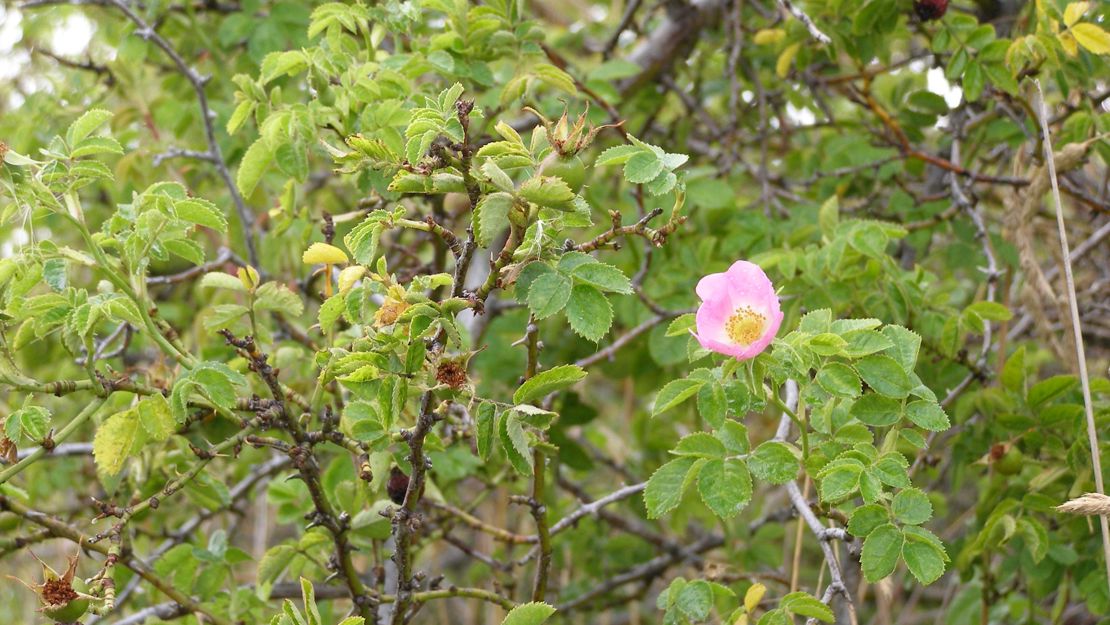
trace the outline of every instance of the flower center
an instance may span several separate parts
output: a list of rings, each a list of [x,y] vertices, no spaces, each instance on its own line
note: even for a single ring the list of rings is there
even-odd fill
[[[745,306],[737,309],[727,320],[725,326],[728,337],[736,344],[744,346],[752,344],[761,336],[766,325],[766,317]]]

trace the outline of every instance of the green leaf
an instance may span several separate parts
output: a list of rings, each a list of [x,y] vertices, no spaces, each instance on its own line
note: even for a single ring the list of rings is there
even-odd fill
[[[713,592],[709,583],[704,580],[697,580],[687,584],[681,588],[675,601],[675,607],[690,620],[696,622],[703,621],[708,617],[713,605]]]
[[[692,456],[714,458],[722,458],[726,455],[727,451],[723,443],[718,439],[706,432],[696,432],[683,437],[672,451],[673,454],[684,456]]]
[[[675,318],[669,325],[665,333],[665,337],[690,336],[690,331],[696,327],[696,317],[694,313],[687,313]]]
[[[345,297],[339,295],[335,295],[325,301],[320,307],[318,313],[318,322],[322,331],[326,333],[331,332],[342,315],[345,307]]]
[[[921,337],[912,331],[901,326],[889,325],[882,328],[882,332],[893,344],[890,353],[906,372],[914,371],[921,343]]]
[[[253,193],[269,164],[273,158],[273,154],[264,138],[259,138],[248,149],[241,160],[237,176],[237,186],[243,196],[249,196]]]
[[[1024,396],[1026,385],[1025,354],[1025,346],[1023,345],[1007,358],[1000,374],[1000,381],[1007,390]]]
[[[907,488],[911,486],[908,471],[909,463],[902,454],[895,452],[890,452],[881,456],[879,460],[872,465],[871,470],[876,477],[885,484],[898,488]],[[912,430],[901,430],[902,435],[911,432],[917,433]]]
[[[588,264],[596,264],[600,262],[594,257],[582,252],[575,251],[571,251],[562,255],[559,259],[557,266],[558,271],[571,276],[579,267]]]
[[[343,238],[344,244],[351,253],[356,262],[369,267],[373,266],[377,254],[380,236],[384,228],[382,222],[386,215],[383,211],[374,211],[365,219],[349,231]]]
[[[855,366],[862,379],[873,389],[877,392],[890,397],[901,398],[906,397],[914,387],[904,368],[896,361],[888,356],[878,355],[871,355],[856,362]]]
[[[596,287],[601,290],[623,294],[629,294],[633,291],[630,279],[616,267],[603,263],[598,262],[579,265],[573,272],[573,277],[577,280]]]
[[[860,358],[878,352],[889,349],[895,345],[887,336],[873,330],[859,330],[843,335],[847,343],[844,349],[844,354],[851,359]],[[912,363],[908,368],[904,367],[908,370],[912,370]]]
[[[908,488],[900,491],[894,498],[892,504],[892,510],[895,517],[900,522],[911,525],[919,525],[929,520],[933,512],[931,503],[927,495],[918,488]]]
[[[537,319],[544,319],[562,310],[570,299],[572,294],[572,284],[569,278],[560,273],[552,271],[544,274],[535,279],[528,288],[527,300],[529,308]]]
[[[155,394],[142,399],[137,406],[140,423],[144,431],[146,442],[161,442],[166,440],[176,431],[177,425],[171,413],[170,407],[166,399],[160,394]]]
[[[514,411],[507,411],[502,413],[498,423],[498,431],[501,445],[514,468],[522,475],[531,476],[533,471],[532,460],[528,440],[520,420]]]
[[[206,200],[194,198],[177,202],[173,205],[177,217],[187,222],[207,227],[220,232],[226,232],[228,223],[222,212],[213,204]]]
[[[257,569],[257,580],[256,595],[263,600],[267,600],[274,584],[298,554],[295,546],[282,544],[269,548],[259,561]]]
[[[71,124],[67,130],[66,137],[66,143],[72,147],[87,137],[98,128],[113,117],[113,113],[102,109],[92,109],[87,111]]]
[[[575,194],[563,180],[557,177],[541,176],[524,181],[519,190],[519,195],[528,201],[543,207],[561,210],[570,210]]]
[[[872,427],[885,427],[898,422],[902,414],[902,402],[874,393],[867,393],[851,405],[850,414],[861,422]]]
[[[836,503],[854,494],[859,488],[860,482],[864,467],[857,459],[839,459],[825,466],[818,475],[820,482],[819,490],[822,501],[830,503]]]
[[[492,451],[496,417],[496,406],[490,402],[482,402],[479,407],[477,413],[477,433],[476,442],[479,457],[483,460],[488,460]]]
[[[894,570],[901,555],[904,540],[902,532],[892,524],[885,524],[872,531],[864,541],[861,558],[861,566],[865,579],[871,583],[875,583],[889,576]]]
[[[23,441],[38,443],[44,440],[50,428],[51,414],[49,410],[43,407],[32,405],[28,405],[9,415],[5,423],[5,434],[8,439],[17,444]]]
[[[819,600],[805,592],[793,592],[783,597],[780,602],[780,606],[785,610],[796,615],[813,618],[824,622],[831,623],[835,621],[835,616],[831,609]]]
[[[300,317],[304,311],[304,304],[301,297],[284,285],[277,282],[266,282],[259,287],[255,295],[254,306],[256,310],[272,310],[281,313],[290,318]]]
[[[653,417],[680,404],[696,394],[705,382],[698,380],[685,378],[670,382],[663,387],[656,396],[652,412]]]
[[[901,555],[912,575],[922,584],[930,584],[943,575],[948,557],[939,539],[930,532],[921,528],[909,526],[903,529],[904,541]]]
[[[937,432],[947,430],[950,426],[950,422],[942,407],[936,402],[924,400],[918,400],[907,404],[906,409],[906,417],[916,425],[926,430]]]
[[[65,290],[67,283],[66,263],[64,259],[58,258],[52,258],[43,263],[43,279],[52,290],[59,292]]]
[[[722,441],[728,451],[733,454],[747,454],[750,450],[750,444],[747,427],[737,421],[727,420],[719,427],[715,434],[718,439]]]
[[[567,303],[567,316],[571,326],[575,333],[590,341],[597,342],[606,335],[613,321],[613,314],[611,306],[607,299],[599,290],[592,286],[583,284],[577,284],[572,289],[569,301]]]
[[[307,625],[321,625],[321,618],[316,604],[314,588],[311,581],[301,576],[300,581],[302,592],[302,602],[304,606]]]
[[[858,396],[861,392],[860,377],[849,367],[841,363],[833,362],[827,364],[817,372],[815,379],[819,386],[831,395],[838,397],[850,398]]]
[[[889,515],[886,509],[882,505],[876,504],[870,504],[859,507],[852,513],[847,526],[847,531],[854,536],[862,538],[867,536],[875,529],[880,526],[890,522]]]
[[[784,484],[794,479],[797,475],[799,468],[800,452],[793,446],[787,443],[779,441],[766,441],[758,446],[752,453],[748,465],[752,473],[759,479],[775,484]]]
[[[509,227],[509,221],[508,216],[514,201],[511,194],[504,192],[496,192],[485,195],[479,202],[475,214],[474,224],[475,228],[475,238],[478,244],[483,247],[489,247],[495,237]]]
[[[698,491],[703,501],[715,514],[723,519],[731,518],[740,512],[751,501],[753,489],[752,482],[747,466],[740,459],[725,460],[717,458],[709,460],[700,470],[698,480]]]
[[[246,292],[246,288],[241,280],[236,276],[220,271],[207,273],[199,280],[199,285],[204,288],[217,288],[230,290],[238,292]]]
[[[634,155],[642,151],[638,146],[625,144],[612,147],[607,149],[599,155],[595,162],[595,166],[599,167],[614,164],[624,164]]]
[[[250,100],[243,100],[238,104],[230,117],[226,125],[226,130],[229,135],[234,135],[238,130],[249,118],[256,108],[257,103]]]
[[[779,608],[768,611],[761,616],[757,622],[757,625],[793,625],[790,617],[785,610]]]
[[[1077,377],[1070,375],[1057,375],[1038,382],[1031,387],[1028,394],[1027,402],[1031,408],[1036,409],[1049,402],[1059,397],[1071,389],[1077,382]]]
[[[697,406],[699,414],[714,428],[720,428],[725,423],[728,407],[726,394],[723,386],[715,380],[711,380],[700,388],[697,395]]]
[[[544,397],[553,392],[570,386],[586,376],[586,371],[577,365],[561,365],[537,374],[523,383],[516,391],[513,396],[513,403],[522,404]]]
[[[681,500],[688,472],[697,460],[693,457],[686,456],[674,459],[662,466],[652,474],[646,485],[644,493],[645,506],[649,518],[659,518],[677,507]]]
[[[966,307],[964,311],[969,311],[974,313],[983,319],[994,321],[1006,321],[1012,318],[1012,312],[1002,304],[990,301],[978,301]]]
[[[510,611],[500,625],[539,625],[545,622],[549,617],[555,613],[555,608],[546,603],[540,602],[533,602],[525,604],[518,605]]]
[[[643,184],[651,181],[664,171],[664,164],[661,158],[656,154],[650,151],[642,150],[631,156],[625,164],[624,171],[624,175],[627,180],[635,184]]]
[[[71,159],[76,159],[89,156],[96,156],[106,154],[122,155],[124,151],[118,141],[111,137],[103,136],[92,136],[80,141],[72,150],[69,155]]]

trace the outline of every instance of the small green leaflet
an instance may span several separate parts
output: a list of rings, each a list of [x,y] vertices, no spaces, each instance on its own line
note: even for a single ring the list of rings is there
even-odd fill
[[[613,313],[611,305],[606,297],[595,287],[585,284],[577,284],[572,288],[569,300],[566,306],[568,319],[574,332],[586,339],[597,343],[608,332],[613,320]]]
[[[34,443],[41,442],[48,433],[51,420],[51,414],[49,410],[43,407],[32,405],[27,405],[22,408],[10,414],[6,420],[4,430],[6,437],[16,444],[23,442]]]
[[[539,373],[523,383],[514,393],[513,400],[515,404],[523,404],[544,397],[550,393],[567,387],[582,379],[586,376],[586,371],[577,365],[562,365]]]
[[[674,380],[663,387],[657,394],[652,412],[653,417],[680,404],[691,397],[695,395],[705,382],[687,378],[686,379]]]
[[[555,613],[555,608],[546,603],[540,602],[532,602],[516,606],[510,611],[500,625],[539,625],[545,622],[551,615]]]
[[[648,518],[659,518],[677,507],[681,500],[688,472],[698,460],[694,457],[684,456],[670,461],[658,469],[649,479],[645,488],[644,497]]]

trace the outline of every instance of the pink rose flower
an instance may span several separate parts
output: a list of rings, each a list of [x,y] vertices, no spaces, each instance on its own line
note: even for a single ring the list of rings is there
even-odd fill
[[[696,292],[702,301],[696,313],[696,332],[691,332],[705,349],[732,356],[741,361],[753,358],[765,350],[775,337],[783,318],[778,297],[770,280],[758,265],[742,260],[734,263],[726,272],[706,275],[697,283]]]

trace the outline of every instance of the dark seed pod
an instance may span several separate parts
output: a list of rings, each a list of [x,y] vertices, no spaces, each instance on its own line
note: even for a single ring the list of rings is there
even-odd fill
[[[464,365],[456,360],[445,360],[438,365],[436,375],[437,381],[450,387],[456,389],[462,388],[467,383],[467,373]]]
[[[913,7],[915,12],[922,21],[929,21],[939,19],[945,15],[948,5],[948,0],[914,0]]]
[[[389,479],[386,486],[387,493],[390,498],[395,504],[399,505],[403,504],[409,485],[409,476],[404,473],[398,466],[394,466],[391,470]]]

